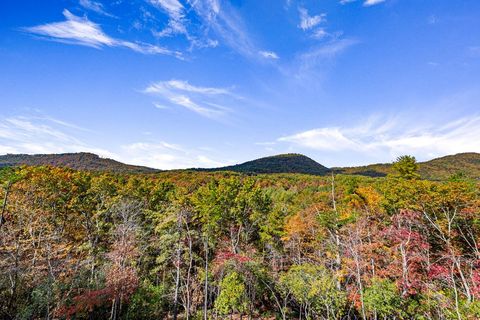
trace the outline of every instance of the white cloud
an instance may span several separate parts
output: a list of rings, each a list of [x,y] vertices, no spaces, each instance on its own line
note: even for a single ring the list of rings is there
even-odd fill
[[[158,103],[156,103],[154,101],[153,105],[157,108],[163,110],[171,109],[169,107]]]
[[[384,2],[387,0],[364,0],[366,1],[362,4],[365,6],[371,6],[379,4]]]
[[[161,97],[171,104],[183,107],[205,117],[212,118],[219,118],[227,113],[231,111],[231,109],[220,104],[222,102],[226,99],[242,99],[227,88],[192,86],[188,81],[178,80],[170,80],[168,81],[155,82],[142,91],[146,93]]]
[[[66,9],[62,12],[66,20],[61,22],[56,22],[30,27],[23,28],[24,31],[37,35],[45,37],[50,40],[98,48],[105,47],[121,47],[128,48],[134,51],[145,54],[162,54],[174,56],[178,58],[182,58],[181,53],[173,51],[154,45],[144,43],[132,42],[114,38],[107,35],[103,31],[99,25],[91,21],[86,17],[80,17],[76,16]]]
[[[140,142],[122,145],[116,148],[115,153],[105,149],[87,144],[80,137],[84,133],[91,133],[90,130],[48,116],[13,116],[0,120],[0,154],[41,154],[83,152],[90,152],[126,163],[141,165],[162,169],[174,169],[200,167],[216,167],[231,164],[212,160],[211,156],[214,151],[207,148],[186,148],[179,145],[162,141],[158,142]]]
[[[316,77],[322,74],[318,72],[318,68],[345,51],[352,46],[358,43],[358,41],[354,39],[342,39],[338,40],[336,39],[325,44],[314,47],[298,55],[296,59],[296,63],[294,65],[297,70],[293,71],[297,79],[303,79],[312,75]],[[291,75],[291,69],[286,71]]]
[[[182,95],[177,95],[169,98],[172,103],[182,106],[205,117],[214,118],[221,116],[224,112],[221,110],[203,107],[192,101],[189,97]]]
[[[329,33],[323,28],[319,28],[315,30],[312,35],[314,39],[322,39],[329,35]]]
[[[114,17],[114,16],[105,11],[104,7],[102,3],[91,0],[80,0],[79,3],[82,7],[86,9],[97,13],[102,15],[110,17]]]
[[[171,17],[175,19],[179,19],[183,17],[184,15],[184,6],[177,0],[150,0],[150,3],[155,6],[159,7],[166,11],[169,15]]]
[[[0,154],[9,153],[24,153],[28,154],[47,153],[59,153],[83,151],[96,153],[102,156],[111,157],[115,157],[114,154],[106,150],[88,145],[77,138],[70,132],[87,131],[89,130],[49,117],[30,117],[18,116],[16,117],[11,117],[0,120]]]
[[[257,59],[259,50],[247,31],[247,27],[239,13],[227,2],[223,2],[221,7],[219,0],[188,0],[188,2],[197,15],[202,21],[203,27],[207,30],[213,31],[216,36],[220,37],[224,44],[228,46],[240,54],[250,58]]]
[[[180,20],[170,19],[167,26],[162,30],[158,32],[154,32],[154,35],[158,37],[167,37],[172,36],[178,34],[184,34],[188,36],[188,32],[186,27],[184,23]]]
[[[308,60],[308,61],[320,59],[325,58],[331,58],[336,56],[344,51],[348,48],[358,43],[358,41],[351,39],[343,39],[339,40],[336,40],[321,46],[316,47],[309,51],[299,56],[304,60]]]
[[[159,82],[149,87],[155,91],[161,88],[170,89],[175,89],[188,92],[198,93],[212,95],[219,95],[221,94],[228,95],[232,93],[228,89],[222,88],[208,87],[194,86],[189,84],[188,81],[178,80],[171,80],[169,81]]]
[[[325,21],[326,14],[323,14],[311,16],[308,13],[307,9],[303,8],[299,8],[300,18],[300,23],[298,27],[305,31],[309,30],[315,27],[319,24]]]
[[[122,146],[123,152],[122,158],[127,162],[150,167],[162,169],[180,169],[200,167],[219,167],[227,164],[216,161],[194,149],[188,148],[188,149],[175,145],[164,142],[148,143],[150,142],[140,142]]]
[[[314,129],[279,138],[277,141],[320,151],[339,152],[345,151],[350,152],[350,156],[376,154],[380,159],[384,153],[393,157],[404,154],[420,154],[424,156],[437,156],[465,152],[480,152],[480,115],[451,121],[443,125],[431,125],[422,127],[414,126],[405,120],[374,118],[364,121],[365,124],[351,127],[326,127]]]
[[[169,17],[168,25],[162,30],[158,32],[153,33],[158,37],[163,37],[170,36],[178,34],[184,34],[189,40],[193,41],[194,39],[190,36],[186,26],[185,15],[185,9],[183,5],[177,0],[150,0],[150,3],[154,6],[161,9],[167,13]]]
[[[331,32],[327,32],[326,28],[319,26],[326,21],[326,15],[325,13],[318,15],[310,16],[307,10],[303,8],[299,8],[300,18],[300,23],[298,27],[309,34],[311,38],[318,40],[323,40],[328,38],[332,42],[339,39],[338,38],[342,35],[342,31]]]
[[[332,128],[327,127],[323,128],[314,129],[302,132],[289,136],[279,138],[278,141],[283,142],[290,142],[301,145],[301,146],[320,150],[332,150],[334,151],[346,149],[357,149],[357,143],[346,136],[344,132],[342,132],[341,128],[332,127]]]
[[[366,7],[376,5],[384,2],[387,0],[365,0],[362,5]],[[351,3],[356,1],[358,0],[340,0],[340,4],[344,5],[345,4]]]
[[[259,54],[263,57],[267,59],[275,59],[273,60],[279,59],[279,57],[275,52],[271,51],[259,51]]]

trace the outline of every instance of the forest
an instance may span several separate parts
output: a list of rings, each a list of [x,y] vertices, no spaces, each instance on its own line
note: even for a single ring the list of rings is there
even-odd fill
[[[368,177],[333,173],[323,176],[300,174],[255,174],[187,171],[148,173],[115,173],[84,171],[48,166],[27,166],[3,168],[0,172],[0,319],[354,319],[480,319],[480,182],[459,173],[441,181],[421,179],[415,157],[401,156],[393,165],[393,171],[385,177]]]

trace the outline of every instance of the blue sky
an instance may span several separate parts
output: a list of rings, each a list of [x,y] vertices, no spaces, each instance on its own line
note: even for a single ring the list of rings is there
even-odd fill
[[[211,167],[242,162],[258,157],[288,152],[304,153],[326,166],[343,166],[393,161],[397,155],[412,154],[420,160],[461,152],[480,152],[480,0],[324,0],[306,1],[284,0],[114,0],[110,1],[78,0],[39,1],[4,0],[0,4],[0,153],[51,153],[88,151],[129,163],[165,169],[196,167]]]

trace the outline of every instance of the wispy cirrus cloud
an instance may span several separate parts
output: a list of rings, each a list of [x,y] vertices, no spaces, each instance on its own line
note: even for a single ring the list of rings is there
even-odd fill
[[[168,81],[160,81],[152,84],[143,90],[144,93],[151,94],[162,99],[172,105],[180,106],[207,118],[219,118],[225,115],[226,113],[231,112],[231,108],[221,105],[226,99],[235,100],[241,99],[241,97],[232,92],[231,89],[226,88],[197,86],[191,85],[188,81],[180,80],[170,80]]]
[[[175,19],[179,19],[183,17],[184,15],[184,6],[177,0],[150,0],[150,3],[153,5],[163,9],[164,10],[173,18]]]
[[[167,26],[163,30],[153,33],[159,37],[172,36],[178,34],[183,34],[190,38],[186,25],[185,14],[185,7],[177,0],[149,0],[150,4],[164,11],[168,15],[169,19]]]
[[[337,126],[317,128],[278,138],[277,143],[287,143],[309,149],[328,152],[348,152],[351,158],[361,155],[375,154],[377,158],[392,158],[404,154],[419,154],[432,157],[463,152],[480,152],[480,115],[458,119],[439,125],[425,125],[421,126],[413,124],[405,119],[376,117],[362,121],[363,124],[349,127]]]
[[[309,15],[308,10],[304,8],[299,8],[300,20],[300,22],[298,26],[299,28],[305,31],[310,30],[315,27],[319,25],[320,23],[324,22],[326,18],[326,14],[324,13],[317,15],[312,15],[314,16]]]
[[[296,79],[303,79],[311,77],[317,78],[323,74],[318,72],[319,68],[325,67],[326,63],[327,63],[351,47],[359,43],[359,41],[355,39],[351,39],[347,38],[343,39],[332,38],[334,39],[326,43],[319,45],[313,47],[304,52],[299,53],[292,65],[294,69],[288,69],[283,71],[295,76]]]
[[[80,6],[81,6],[86,9],[94,12],[98,14],[110,17],[116,17],[106,11],[105,10],[103,4],[99,2],[91,0],[80,0],[79,2]]]
[[[232,94],[230,90],[225,88],[208,87],[204,87],[191,85],[188,81],[180,80],[168,80],[170,81],[159,82],[153,85],[154,88],[159,89],[159,87],[179,90],[193,93],[197,93],[209,95],[230,95]]]
[[[103,156],[115,157],[114,154],[104,149],[88,145],[76,137],[75,133],[88,130],[66,122],[50,117],[37,117],[16,116],[12,117],[8,117],[0,121],[0,154],[11,153],[24,153],[28,154],[49,153],[57,153],[86,151],[96,153]]]
[[[275,60],[280,58],[279,57],[276,52],[270,51],[259,51],[259,54],[263,57],[267,59],[271,59]]]
[[[82,133],[91,133],[90,130],[62,120],[45,115],[40,116],[13,116],[0,120],[0,154],[41,154],[83,152],[90,152],[126,163],[142,165],[160,169],[175,169],[199,167],[215,167],[228,164],[211,159],[217,156],[213,149],[187,148],[180,145],[163,141],[149,142],[138,142],[127,144],[121,144],[116,147],[112,145],[108,148],[115,148],[115,152],[99,147],[93,146],[84,142],[85,137],[81,138]]]
[[[365,3],[364,1],[363,5],[369,7],[367,6],[371,6],[379,4],[384,2],[387,0],[365,0]]]
[[[160,169],[180,169],[206,167],[217,167],[229,164],[211,159],[211,155],[205,155],[205,150],[198,150],[194,148],[185,148],[181,146],[164,142],[138,142],[130,144],[124,145],[122,147],[123,160],[125,159],[132,163]]]
[[[385,2],[387,0],[364,0],[363,5],[363,6],[367,7],[372,6]],[[356,0],[340,0],[341,5],[342,4],[346,4],[358,1]]]
[[[210,31],[222,40],[222,43],[236,51],[238,53],[248,58],[256,59],[260,58],[275,59],[276,54],[270,51],[261,50],[249,34],[247,26],[239,13],[227,1],[220,4],[220,0],[187,0],[190,6],[201,20],[204,29]],[[264,53],[272,53],[267,55]]]
[[[326,20],[327,14],[323,13],[316,15],[311,16],[306,8],[299,7],[299,14],[300,22],[297,27],[301,29],[305,32],[312,38],[318,40],[322,40],[326,39],[333,40],[337,39],[341,36],[343,32],[339,31],[329,32],[324,25],[326,23],[327,19]]]
[[[63,13],[65,21],[49,23],[31,27],[22,28],[22,30],[31,34],[37,35],[49,40],[97,48],[108,47],[121,47],[130,49],[143,54],[161,54],[174,56],[178,58],[182,58],[182,53],[157,46],[145,43],[128,41],[115,38],[106,34],[99,25],[91,21],[86,17],[80,17],[73,14],[69,11],[65,9]]]

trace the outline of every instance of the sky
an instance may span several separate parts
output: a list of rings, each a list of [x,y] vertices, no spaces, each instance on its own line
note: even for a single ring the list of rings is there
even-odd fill
[[[0,5],[0,153],[40,153],[91,152],[128,163],[163,169],[223,166],[281,153],[302,153],[327,166],[350,166],[392,161],[404,154],[414,155],[419,161],[461,152],[480,152],[480,0],[169,0],[58,0],[44,1],[1,0]]]

